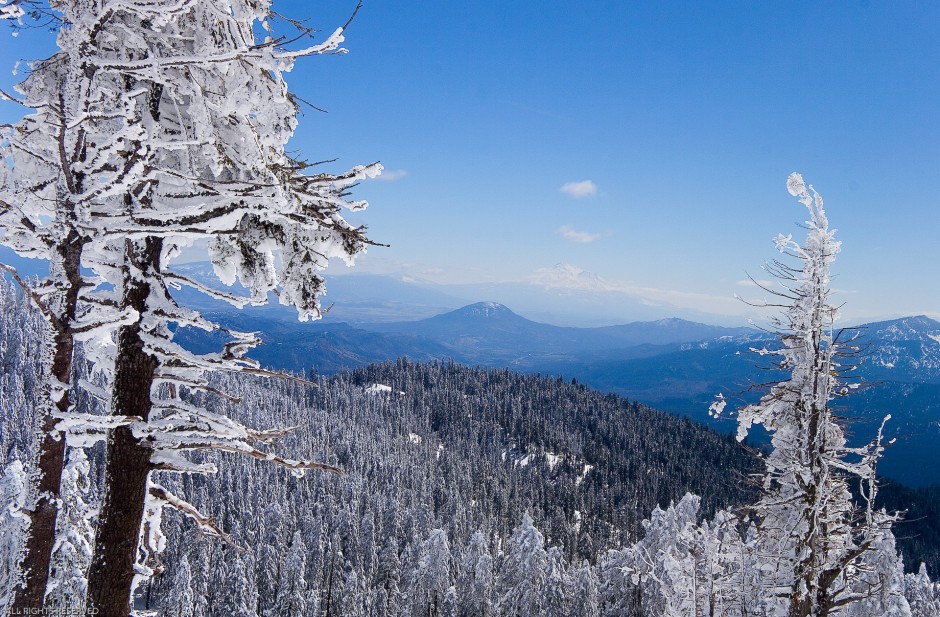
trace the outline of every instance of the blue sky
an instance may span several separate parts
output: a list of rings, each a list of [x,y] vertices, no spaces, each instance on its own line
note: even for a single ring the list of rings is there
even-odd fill
[[[661,308],[664,317],[690,309],[717,315],[743,315],[746,307],[732,299],[735,292],[753,298],[755,290],[739,285],[747,271],[761,279],[761,263],[776,257],[771,240],[778,232],[798,234],[805,213],[784,187],[788,173],[798,171],[821,192],[843,245],[834,284],[850,321],[924,312],[940,318],[940,288],[936,271],[940,209],[940,2],[556,2],[427,2],[367,0],[347,34],[348,56],[307,59],[289,79],[301,96],[329,112],[305,111],[293,147],[306,159],[340,158],[334,169],[381,159],[390,179],[362,184],[355,193],[373,204],[355,220],[369,224],[374,238],[392,247],[371,250],[356,269],[442,283],[525,282],[610,290]],[[274,2],[275,9],[330,32],[351,14],[354,0]],[[18,58],[35,57],[40,33],[25,33],[15,40],[3,34],[0,64],[11,67]],[[15,79],[5,70],[0,86],[8,89]],[[2,106],[4,121],[15,116],[15,108]]]

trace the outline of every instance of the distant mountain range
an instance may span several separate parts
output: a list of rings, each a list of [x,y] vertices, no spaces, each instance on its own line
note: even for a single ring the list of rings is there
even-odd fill
[[[562,327],[531,321],[520,316],[501,304],[490,302],[480,302],[430,318],[415,321],[368,324],[359,324],[360,328],[373,332],[405,334],[432,341],[451,349],[455,357],[468,362],[491,365],[495,363],[526,368],[534,368],[547,362],[566,361],[584,354],[633,348],[646,345],[664,345],[690,341],[751,336],[758,332],[747,328],[727,328],[696,323],[675,318],[613,326],[589,328]]]
[[[271,306],[238,311],[193,291],[181,290],[181,300],[227,326],[242,330],[263,332],[264,344],[249,354],[267,365],[304,373],[312,368],[325,374],[404,356],[416,361],[450,360],[474,366],[505,367],[521,372],[558,375],[702,422],[726,433],[737,428],[733,416],[713,420],[706,411],[717,393],[723,393],[735,407],[756,400],[762,390],[751,385],[779,379],[768,359],[749,352],[751,348],[774,344],[772,336],[757,329],[713,326],[675,318],[591,328],[562,327],[530,321],[497,302],[479,302],[453,310],[440,309],[454,300],[447,295],[380,277],[333,278],[331,290],[344,297],[343,312],[327,313],[325,320],[300,324],[291,308]],[[864,387],[838,402],[856,444],[869,439],[886,414],[893,415],[886,430],[899,441],[886,455],[880,471],[914,486],[940,483],[940,458],[934,454],[940,446],[940,322],[921,316],[867,324],[843,334],[856,337],[861,363],[855,373]],[[198,332],[181,331],[177,338],[200,350],[216,349],[219,341]],[[209,264],[190,265],[189,275],[202,277]],[[391,319],[404,313],[416,317],[410,320]],[[357,318],[339,322],[338,313]],[[376,301],[391,294],[395,300]]]
[[[292,311],[245,309],[203,309],[204,315],[234,329],[263,332],[264,344],[249,354],[270,366],[302,372],[314,367],[325,373],[405,356],[415,360],[447,359],[473,365],[508,367],[531,372],[550,366],[580,365],[589,360],[643,358],[667,353],[689,342],[757,340],[761,335],[758,330],[707,325],[674,318],[621,325],[590,328],[563,327],[530,321],[497,302],[479,302],[423,320],[350,324],[324,321],[305,323],[298,322]],[[201,350],[211,349],[207,336],[200,332],[181,332],[177,337]]]
[[[744,318],[646,301],[613,285],[594,275],[560,263],[555,267],[540,271],[538,276],[513,282],[461,284],[442,284],[402,275],[350,274],[325,274],[327,281],[327,295],[323,298],[325,307],[333,307],[324,320],[333,322],[366,323],[423,319],[456,309],[481,299],[489,299],[505,305],[533,320],[566,325],[591,326],[621,323],[638,320],[651,321],[667,314],[692,321],[737,326]],[[208,262],[190,262],[173,265],[173,269],[194,277],[210,285],[220,285]],[[761,318],[755,309],[753,317]]]

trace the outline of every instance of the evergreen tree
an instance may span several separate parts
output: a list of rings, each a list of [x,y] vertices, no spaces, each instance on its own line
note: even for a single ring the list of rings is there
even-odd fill
[[[572,607],[572,582],[567,571],[567,566],[561,549],[556,546],[550,548],[547,553],[547,570],[545,578],[543,616],[548,617],[568,617]]]
[[[428,538],[421,546],[419,562],[414,578],[414,586],[411,592],[411,612],[417,617],[426,615],[430,617],[441,615],[444,599],[452,579],[452,559],[447,534],[442,529],[432,529]]]
[[[275,610],[277,615],[301,615],[306,614],[308,601],[307,584],[305,578],[307,548],[299,531],[295,531],[293,535],[289,549],[285,557],[278,584]]]
[[[490,554],[485,537],[481,531],[477,530],[473,533],[461,559],[460,573],[458,577],[457,588],[457,596],[459,600],[459,614],[463,617],[467,617],[486,614],[492,603],[493,581],[493,560]]]
[[[508,553],[500,565],[495,585],[496,605],[497,614],[504,617],[520,617],[541,614],[544,609],[544,593],[548,562],[543,536],[535,527],[529,514],[525,512],[521,524],[514,530],[508,545]]]
[[[0,479],[0,533],[0,607],[5,611],[11,607],[12,596],[20,582],[20,571],[18,566],[23,548],[23,540],[29,521],[24,511],[27,507],[29,488],[29,480],[25,472],[21,461],[15,459],[6,466]]]
[[[440,613],[441,617],[458,617],[458,606],[459,602],[456,590],[454,586],[450,586],[447,590],[445,594]]]
[[[397,535],[389,534],[386,539],[385,544],[379,557],[375,581],[384,591],[383,598],[386,604],[382,609],[387,615],[394,615],[398,613],[400,593],[399,586],[401,579],[401,562],[399,556]],[[377,613],[380,608],[376,608]]]
[[[45,603],[54,610],[81,613],[87,586],[86,573],[91,560],[94,531],[92,519],[96,512],[90,504],[92,499],[89,463],[83,449],[78,448],[70,450],[66,465],[63,471],[60,494],[63,500],[58,512],[60,520],[57,524],[58,538],[54,549]]]
[[[573,601],[570,612],[571,617],[600,617],[598,581],[597,572],[585,559],[579,568],[575,571],[573,579]]]
[[[184,617],[196,617],[197,613],[194,592],[192,588],[192,576],[188,558],[184,556],[180,561],[167,597],[163,600],[163,614],[167,617],[175,616]]]
[[[643,614],[651,617],[655,615],[676,617],[697,612],[699,585],[696,579],[696,567],[694,549],[699,500],[697,496],[686,494],[678,504],[672,504],[665,510],[655,508],[649,520],[643,522],[646,532],[645,537],[626,551],[617,567],[629,569],[631,582],[641,590]]]
[[[926,617],[940,615],[940,583],[932,582],[928,576],[926,566],[922,563],[916,574],[906,574],[904,578],[904,595],[909,604],[912,617]]]

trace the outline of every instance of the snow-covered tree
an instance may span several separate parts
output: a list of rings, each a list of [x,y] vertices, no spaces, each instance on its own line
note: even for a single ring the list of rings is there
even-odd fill
[[[870,547],[859,561],[857,571],[851,582],[852,590],[859,599],[845,607],[843,614],[847,617],[867,617],[874,616],[897,617],[910,617],[912,610],[905,597],[903,561],[897,551],[894,535],[888,527],[872,530]]]
[[[52,556],[48,587],[45,601],[52,609],[62,611],[66,609],[73,612],[82,610],[87,585],[86,574],[91,558],[94,538],[93,516],[97,513],[91,505],[91,484],[89,464],[83,449],[77,448],[69,451],[67,462],[62,474],[61,491],[62,505],[59,511],[58,533]]]
[[[833,411],[832,400],[849,393],[853,386],[840,377],[840,361],[850,342],[843,340],[845,333],[834,328],[838,310],[830,301],[830,267],[841,247],[830,227],[820,195],[796,173],[789,175],[786,188],[809,210],[806,241],[801,245],[790,236],[777,236],[776,247],[798,261],[795,267],[778,261],[767,268],[782,282],[782,291],[766,289],[780,298],[784,311],[775,323],[782,336],[780,348],[754,350],[761,354],[779,357],[779,367],[789,372],[789,378],[771,387],[761,401],[738,410],[739,439],[743,439],[752,425],[760,424],[771,433],[772,450],[764,459],[766,467],[762,496],[753,509],[758,519],[755,550],[760,556],[761,613],[789,617],[823,617],[888,590],[882,585],[894,585],[892,575],[871,586],[860,586],[862,574],[872,566],[872,552],[895,550],[888,538],[894,516],[874,511],[875,465],[882,449],[880,438],[867,448],[848,448],[843,428]],[[854,507],[848,487],[849,477],[860,478],[870,499],[864,516]],[[724,403],[721,397],[712,409],[719,413]]]
[[[932,582],[927,574],[926,565],[922,563],[916,574],[905,574],[904,579],[904,595],[909,604],[912,617],[926,617],[940,614],[940,583]]]
[[[232,566],[228,577],[232,590],[232,603],[234,607],[231,613],[233,617],[257,617],[258,597],[257,579],[253,570],[254,566],[253,556],[249,553],[244,554],[237,554],[232,557]],[[308,593],[307,602],[308,611],[316,615],[316,608],[315,595]]]
[[[457,595],[456,589],[454,586],[450,586],[447,590],[445,594],[440,613],[441,617],[458,617],[458,605],[459,601]]]
[[[385,592],[384,597],[385,605],[382,609],[389,615],[393,615],[397,613],[400,594],[399,587],[401,580],[401,562],[398,549],[398,543],[396,535],[389,534],[378,560],[377,573],[375,577],[376,584],[382,587]]]
[[[573,617],[600,617],[598,580],[597,572],[585,559],[573,575],[573,605],[569,614]]]
[[[306,582],[304,578],[306,567],[306,555],[307,549],[299,530],[293,534],[290,547],[280,571],[281,575],[279,583],[275,610],[277,615],[300,615],[307,614],[308,594]]]
[[[696,564],[694,547],[696,542],[698,512],[700,500],[697,496],[686,494],[678,504],[672,504],[664,510],[657,507],[643,524],[646,533],[641,540],[618,555],[608,555],[607,570],[615,568],[627,575],[627,579],[622,581],[621,594],[630,595],[626,580],[640,591],[642,613],[647,616],[660,615],[676,616],[695,613],[698,605],[699,583],[696,579]]]
[[[268,291],[279,290],[280,302],[297,307],[301,318],[317,317],[324,279],[317,273],[334,256],[349,261],[368,244],[362,229],[348,224],[339,213],[341,208],[361,209],[365,203],[348,201],[346,191],[355,181],[379,173],[381,166],[357,167],[344,174],[308,173],[307,165],[287,157],[284,147],[296,124],[297,103],[282,79],[298,57],[337,51],[343,39],[341,27],[323,43],[299,50],[284,50],[274,36],[256,42],[256,27],[269,28],[269,2],[198,0],[176,3],[105,0],[59,0],[52,5],[62,16],[58,55],[36,65],[22,89],[25,104],[37,110],[5,137],[4,241],[23,254],[51,258],[50,295],[39,299],[49,307],[50,321],[69,335],[97,336],[105,344],[117,326],[110,422],[71,415],[65,421],[70,432],[100,433],[110,427],[105,492],[89,584],[90,608],[126,611],[137,555],[135,544],[146,499],[161,499],[147,491],[151,468],[191,471],[208,469],[187,464],[178,452],[204,448],[228,449],[263,457],[254,444],[277,435],[251,430],[183,403],[175,395],[207,387],[202,373],[214,369],[259,371],[238,358],[254,339],[237,335],[221,354],[202,358],[189,354],[173,343],[171,323],[213,329],[213,324],[175,305],[167,288],[187,284],[239,305],[266,300]],[[165,268],[182,247],[202,238],[210,238],[210,254],[219,276],[228,284],[238,277],[251,293],[246,298],[212,291]],[[91,268],[105,287],[84,295],[89,311],[74,315],[82,286],[78,263]],[[68,371],[53,371],[52,394],[61,418],[67,414]],[[274,461],[299,470],[314,466],[278,458]],[[44,431],[55,442],[52,422]],[[33,525],[47,541],[53,535]],[[57,347],[70,354],[70,344]]]
[[[543,536],[535,527],[529,514],[525,513],[520,525],[514,530],[508,546],[508,553],[500,565],[495,585],[496,604],[497,614],[506,617],[519,617],[541,614],[544,608],[544,593],[548,562]]]
[[[547,552],[547,569],[545,580],[543,615],[547,617],[568,617],[572,607],[572,601],[571,590],[572,582],[568,574],[567,567],[562,550],[558,546],[553,546]]]
[[[163,602],[163,614],[167,617],[173,616],[186,617],[195,617],[195,606],[194,593],[192,587],[192,574],[188,558],[184,555],[178,565],[170,592]]]
[[[412,612],[415,616],[424,615],[432,616],[441,615],[442,608],[447,590],[451,587],[452,569],[450,548],[446,532],[441,529],[432,529],[428,538],[421,545],[420,556],[411,593],[411,606]]]
[[[460,606],[459,613],[462,617],[484,614],[492,602],[493,578],[493,560],[489,552],[485,536],[478,530],[472,534],[470,541],[461,558],[459,575],[456,588]]]
[[[75,142],[76,134],[82,134],[81,140],[101,144],[103,152],[114,147],[108,136],[95,132],[94,122],[70,132],[67,123],[77,114],[95,115],[82,101],[75,80],[66,80],[68,61],[64,55],[58,55],[34,67],[33,75],[17,88],[25,96],[21,103],[37,111],[0,133],[0,227],[4,232],[0,241],[25,256],[49,260],[49,277],[39,285],[24,281],[10,266],[0,266],[25,288],[52,328],[52,341],[43,354],[49,375],[44,388],[48,402],[41,425],[35,499],[28,509],[30,524],[25,537],[24,584],[17,589],[17,607],[39,610],[42,606],[56,532],[60,485],[66,450],[65,441],[56,427],[58,415],[69,412],[73,353],[78,315],[78,299],[85,281],[80,272],[81,253],[89,238],[78,229],[74,197],[102,179],[93,172],[76,172],[88,151]],[[60,43],[68,39],[68,33],[62,32]]]
[[[10,606],[14,589],[19,584],[21,575],[18,566],[23,548],[23,538],[29,522],[25,513],[29,491],[29,480],[21,461],[15,460],[8,464],[0,477],[0,607],[5,613]]]

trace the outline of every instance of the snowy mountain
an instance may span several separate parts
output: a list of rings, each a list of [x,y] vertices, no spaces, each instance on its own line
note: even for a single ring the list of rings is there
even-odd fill
[[[866,354],[867,371],[870,378],[901,381],[913,383],[940,383],[940,323],[923,315],[894,320],[867,324],[859,329],[859,339],[863,350]]]

